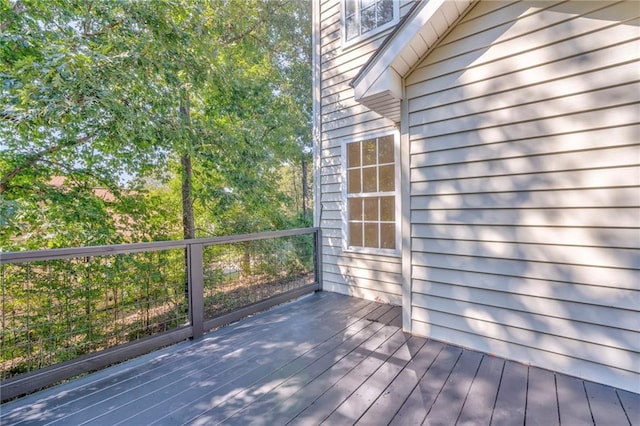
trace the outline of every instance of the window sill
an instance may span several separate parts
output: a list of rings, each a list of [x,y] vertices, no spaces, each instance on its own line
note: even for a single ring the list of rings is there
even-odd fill
[[[344,33],[344,29],[343,27],[342,50],[348,50],[354,47],[379,35],[385,31],[395,27],[400,20],[396,19],[389,22],[366,33],[347,41]]]
[[[373,256],[378,256],[389,257],[400,258],[402,254],[400,250],[392,249],[394,250],[388,249],[383,249],[363,248],[347,247],[343,249],[343,253],[348,254],[361,254]]]

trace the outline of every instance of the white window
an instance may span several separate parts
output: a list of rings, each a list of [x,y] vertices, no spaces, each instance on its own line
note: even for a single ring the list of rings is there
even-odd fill
[[[344,175],[346,180],[344,187],[345,203],[345,217],[344,226],[345,248],[351,251],[396,255],[400,252],[399,207],[398,134],[386,134],[379,136],[347,142],[344,149],[345,159]]]
[[[343,7],[343,36],[346,43],[354,42],[389,27],[397,21],[399,12],[398,0],[344,0]]]

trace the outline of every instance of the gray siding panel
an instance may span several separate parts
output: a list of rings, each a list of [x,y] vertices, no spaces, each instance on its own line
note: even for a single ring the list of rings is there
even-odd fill
[[[414,271],[421,271],[427,263],[430,267],[504,275],[535,279],[574,282],[592,286],[611,286],[624,289],[637,289],[637,272],[631,269],[606,268],[578,265],[569,265],[561,263],[531,262],[524,260],[515,260],[496,257],[489,257],[489,252],[484,256],[471,256],[453,255],[438,253],[423,253],[415,252],[414,257]],[[584,291],[595,291],[585,287]]]
[[[640,249],[640,230],[636,230],[624,228],[595,228],[589,229],[579,228],[532,226],[500,226],[500,232],[493,232],[489,238],[481,235],[487,231],[483,223],[475,224],[419,224],[415,223],[412,227],[412,237],[443,239],[481,241],[488,240],[494,242],[518,242],[524,244],[544,244],[553,245],[616,248]]]
[[[474,256],[526,261],[531,262],[557,263],[570,265],[628,269],[634,274],[640,272],[640,259],[637,255],[637,249],[623,249],[596,247],[570,246],[557,245],[553,246],[545,244],[529,244],[525,245],[517,242],[506,243],[489,241],[456,241],[437,239],[421,239],[414,240],[413,250],[417,252],[427,253],[437,253],[455,255]]]
[[[463,298],[464,294],[473,294],[476,289],[485,290],[478,296],[495,297],[508,293],[511,297],[530,296],[529,303],[537,302],[555,305],[555,301],[560,301],[564,307],[563,315],[593,315],[599,308],[605,315],[610,307],[630,311],[626,321],[629,329],[633,330],[635,310],[640,302],[638,291],[633,289],[623,289],[613,286],[594,286],[585,288],[583,284],[573,282],[522,277],[522,275],[499,275],[494,271],[484,273],[457,269],[448,269],[432,267],[416,267],[414,269],[416,277],[414,281],[414,291],[424,294],[435,292],[446,297]],[[608,317],[602,315],[609,324],[614,327],[619,327],[624,321],[619,321],[621,317]],[[591,310],[583,312],[581,304],[589,304],[593,306]],[[573,305],[565,302],[574,302],[578,305]],[[553,302],[546,301],[541,299],[549,299]],[[465,293],[455,295],[459,291]]]
[[[487,209],[492,208],[499,209],[510,208],[516,203],[520,209],[534,209],[575,208],[626,207],[638,207],[640,203],[637,197],[637,189],[633,187],[620,188],[545,190],[502,191],[465,194],[432,195],[412,196],[411,207],[416,210],[423,209],[431,210],[450,209],[454,207],[460,209]],[[470,165],[466,172],[470,173],[475,169]],[[479,169],[477,173],[483,173]]]
[[[638,337],[636,331],[626,330],[620,327],[633,327],[633,312],[629,312],[622,324],[614,323],[607,316],[606,310],[594,306],[593,312],[586,314],[579,312],[576,317],[559,318],[554,315],[562,315],[569,317],[569,312],[576,313],[580,308],[574,303],[552,300],[545,306],[541,306],[541,300],[515,294],[511,296],[512,301],[507,306],[497,305],[490,297],[495,297],[495,293],[480,290],[468,291],[469,294],[478,296],[478,301],[463,302],[458,299],[438,296],[438,288],[416,297],[415,302],[418,306],[428,300],[430,309],[428,315],[417,311],[416,318],[445,321],[454,319],[445,317],[456,311],[458,317],[463,317],[466,325],[472,328],[474,323],[484,323],[486,334],[496,333],[495,338],[500,338],[500,327],[515,328],[527,333],[545,333],[545,339],[564,338],[578,342],[569,350],[567,345],[553,347],[549,345],[550,350],[571,355],[577,347],[582,347],[584,352],[580,356],[605,364],[615,358],[623,360],[616,366],[633,372],[633,357],[624,356],[626,351],[638,356],[636,344]],[[566,313],[558,314],[554,309],[567,306]],[[451,296],[460,297],[459,293]]]
[[[341,6],[339,0],[330,0],[321,4],[321,77],[322,83],[320,121],[321,125],[320,182],[321,226],[323,230],[323,289],[336,292],[399,305],[401,301],[401,266],[399,257],[375,256],[344,252],[342,237],[342,166],[341,149],[344,139],[372,131],[393,129],[393,123],[355,102],[350,82],[384,40],[389,31],[379,33],[368,39],[354,45],[342,46],[340,23]],[[401,14],[407,13],[413,1],[402,0],[401,5]]]
[[[638,321],[640,310],[640,159],[639,10],[634,2],[480,2],[406,79],[410,148],[412,316],[412,331],[488,352],[640,392],[640,357]]]
[[[566,210],[556,209],[522,209],[516,207],[509,209],[468,209],[464,210],[452,209],[433,212],[426,210],[413,210],[412,215],[412,223],[440,225],[444,224],[451,225],[455,224],[468,225],[486,225],[492,227],[504,226],[541,227],[546,228],[546,232],[555,232],[549,228],[561,227],[584,228],[585,233],[603,236],[600,238],[607,238],[607,228],[626,228],[630,236],[638,235],[638,212],[636,208],[623,209],[614,207],[593,209],[586,208]],[[583,237],[589,238],[588,234]]]
[[[468,99],[472,99],[476,96],[482,96],[482,91],[489,83],[492,93],[496,93],[533,84],[540,84],[539,75],[543,73],[547,74],[552,72],[555,79],[568,78],[578,74],[587,73],[622,64],[633,60],[637,38],[614,44],[597,41],[579,54],[572,52],[559,52],[549,48],[545,53],[549,60],[542,63],[520,62],[496,69],[496,63],[492,63],[475,66],[473,76],[463,70],[438,76],[434,75],[424,75],[428,80],[419,79],[414,83],[409,83],[409,89],[423,93],[411,101],[412,106],[416,105],[420,108],[429,105],[429,98],[434,99],[439,93],[455,91],[462,87],[469,91]],[[502,77],[508,75],[512,78],[508,81],[503,81]],[[415,74],[409,80],[410,82],[415,78]],[[492,67],[496,73],[491,74]],[[510,59],[506,57],[505,62]]]
[[[413,195],[431,195],[464,193],[468,194],[484,192],[488,188],[498,188],[502,191],[549,190],[575,189],[575,181],[580,182],[580,189],[610,188],[630,186],[634,187],[637,183],[633,175],[640,175],[640,167],[633,165],[625,167],[625,173],[620,173],[622,166],[610,168],[597,168],[563,171],[536,172],[527,174],[519,173],[467,178],[463,180],[448,177],[437,181],[430,180],[413,182],[411,186]]]

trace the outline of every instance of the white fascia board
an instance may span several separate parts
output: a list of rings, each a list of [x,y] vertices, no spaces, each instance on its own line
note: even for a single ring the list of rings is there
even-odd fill
[[[367,86],[361,85],[354,88],[354,96],[357,101],[368,99],[382,95],[387,94],[398,100],[402,99],[402,77],[392,68],[387,68],[383,73],[378,75],[376,80]]]
[[[397,109],[399,110],[400,102],[402,98],[402,78],[395,70],[391,69],[379,76],[378,80],[374,82],[372,86],[368,87],[368,91],[364,93],[359,93],[356,89],[355,100],[370,109],[385,117],[389,118],[395,121],[399,120],[397,114],[390,114],[390,111]]]
[[[428,22],[443,6],[446,0],[431,0],[426,2],[421,2],[421,7],[415,11],[407,20],[403,22],[400,30],[391,34],[392,39],[382,47],[383,50],[375,55],[370,62],[365,65],[363,72],[358,75],[352,83],[355,93],[356,100],[369,97],[374,94],[372,89],[399,93],[391,87],[386,88],[377,82],[385,82],[395,85],[395,75],[386,76],[383,74],[395,74],[402,78],[393,68],[394,62],[400,58],[404,49],[411,49],[410,44],[414,37],[420,37],[421,30]]]
[[[447,5],[448,0],[431,0],[422,2],[400,23],[401,27],[391,34],[389,39],[369,61],[351,83],[354,90],[354,97],[356,101],[386,116],[382,110],[389,110],[388,106],[395,105],[399,106],[402,99],[402,78],[406,76],[397,70],[403,69],[406,74],[418,64],[410,63],[408,69],[402,57],[417,57],[419,62],[430,48],[436,43],[439,36],[432,32],[426,33],[423,28],[432,20],[444,20],[444,14],[440,13]],[[454,7],[461,15],[472,0],[457,1],[461,5]],[[425,51],[406,55],[412,49],[411,45],[425,46]],[[411,43],[422,36],[423,43]],[[428,34],[432,34],[433,40],[424,38]],[[386,102],[381,102],[382,98]]]

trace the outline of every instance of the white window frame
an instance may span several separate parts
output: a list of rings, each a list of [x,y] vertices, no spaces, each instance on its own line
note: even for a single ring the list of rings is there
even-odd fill
[[[400,135],[398,130],[384,130],[382,131],[371,132],[353,137],[345,138],[342,142],[341,150],[342,160],[341,174],[342,180],[342,244],[344,252],[360,253],[364,254],[400,257],[402,252],[402,239],[401,226],[402,220],[401,216],[402,212],[401,205]],[[351,196],[348,192],[348,183],[347,146],[351,143],[365,141],[371,139],[383,137],[393,135],[394,141],[394,191],[363,193],[358,193]],[[349,246],[349,219],[348,202],[349,198],[376,197],[383,197],[393,195],[395,198],[395,249]]]
[[[391,21],[373,29],[366,33],[359,35],[351,40],[347,40],[346,15],[346,0],[341,0],[341,23],[342,43],[343,47],[351,46],[369,38],[389,28],[394,26],[399,22],[400,8],[400,4],[399,0],[393,0],[393,17]],[[360,10],[356,14],[358,21],[358,26],[361,18]]]

